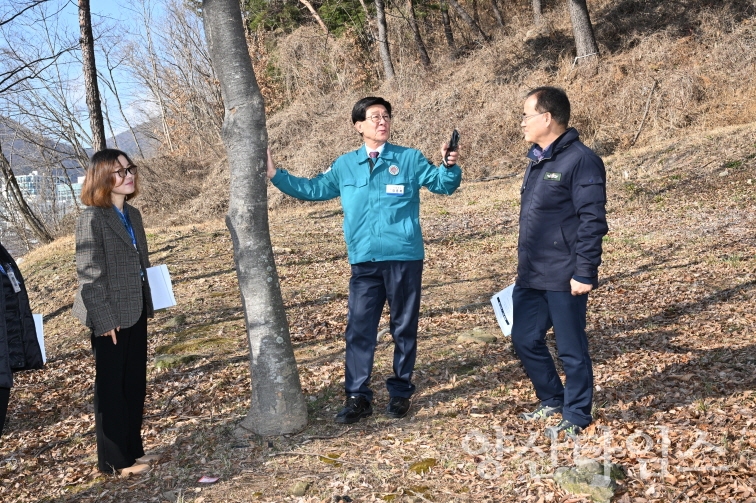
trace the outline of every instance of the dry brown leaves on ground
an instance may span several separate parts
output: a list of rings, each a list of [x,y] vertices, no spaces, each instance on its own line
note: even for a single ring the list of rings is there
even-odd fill
[[[536,405],[535,397],[506,337],[488,345],[462,345],[456,337],[476,326],[497,333],[488,298],[514,277],[519,178],[464,184],[454,197],[424,196],[423,217],[427,251],[415,396],[409,417],[391,421],[380,413],[388,398],[381,381],[391,374],[392,343],[387,335],[378,346],[374,374],[376,415],[347,428],[331,421],[342,402],[343,340],[349,271],[341,235],[341,216],[336,201],[271,211],[270,219],[283,292],[310,417],[308,429],[296,435],[265,439],[233,432],[248,408],[249,382],[247,343],[228,234],[221,223],[149,230],[152,263],[167,263],[173,275],[179,306],[159,313],[151,323],[150,358],[182,358],[149,370],[144,436],[147,449],[162,458],[148,475],[125,480],[96,472],[92,409],[93,363],[86,331],[69,315],[75,283],[72,239],[64,239],[27,256],[22,265],[35,311],[45,313],[49,361],[45,370],[18,375],[0,451],[0,499],[5,502],[62,501],[95,502],[320,502],[343,501],[368,502],[585,502],[586,496],[565,494],[549,476],[581,455],[622,464],[629,472],[615,499],[620,502],[756,502],[756,316],[753,308],[756,295],[756,190],[756,141],[753,125],[607,161],[611,232],[606,239],[601,288],[590,296],[588,329],[595,372],[595,423],[576,441],[549,442],[541,425],[519,421],[517,414]],[[198,483],[201,476],[220,478],[214,485]],[[291,495],[295,483],[306,489],[303,496]]]

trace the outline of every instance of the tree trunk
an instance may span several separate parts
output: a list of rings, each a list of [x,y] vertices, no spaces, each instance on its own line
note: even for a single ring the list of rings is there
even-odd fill
[[[543,23],[543,4],[542,0],[532,0],[532,5],[534,16],[534,22],[536,26],[541,26]]]
[[[598,47],[596,42],[592,25],[586,3],[586,0],[567,0],[575,40],[578,63],[585,62],[589,56],[598,55]]]
[[[33,211],[28,205],[18,184],[9,162],[2,150],[1,144],[0,147],[0,171],[2,172],[3,184],[8,195],[9,202],[14,210],[18,212],[36,237],[39,242],[43,244],[47,244],[53,241],[53,237],[43,222]]]
[[[229,208],[226,222],[231,234],[250,351],[251,389],[251,405],[242,427],[259,435],[280,435],[300,431],[307,425],[307,412],[292,346],[269,233],[267,195],[266,156],[268,141],[264,103],[253,69],[246,43],[238,0],[203,0],[204,27],[213,66],[220,82],[225,111],[222,131],[230,172],[230,189]]]
[[[448,12],[448,5],[446,0],[440,0],[440,9],[442,17],[442,21],[444,29],[444,33],[450,52],[452,59],[456,58],[456,51],[457,53],[456,45],[454,40],[453,33],[451,26],[450,19]]]
[[[378,29],[378,35],[379,51],[383,66],[386,80],[393,80],[395,76],[393,65],[391,61],[388,39],[387,27],[384,6],[384,0],[375,0],[376,10],[376,18]]]
[[[430,67],[431,63],[426,47],[420,33],[414,9],[414,0],[406,0],[406,5],[408,12],[408,22],[413,33],[415,43],[419,53],[422,64],[426,68]]]
[[[368,21],[370,17],[370,13],[368,8],[365,2],[365,0],[359,0],[365,14],[366,23]]]
[[[324,31],[325,35],[329,35],[329,31],[322,19],[312,5],[308,0],[299,0],[310,12],[313,17],[319,25]]]
[[[498,1],[496,0],[491,0],[492,8],[495,17],[498,25],[503,28],[504,27],[504,23],[502,15],[498,5]]]
[[[106,80],[106,85],[115,97],[119,112],[131,135],[134,143],[139,153],[139,158],[143,158],[145,157],[139,141],[136,135],[136,133],[124,111],[123,105],[115,82],[114,73],[113,75],[114,66],[110,64],[109,58],[107,52],[105,54],[105,60],[108,70],[110,81],[114,85],[109,85]],[[114,134],[114,141],[116,137]]]
[[[90,116],[90,124],[92,132],[92,147],[95,152],[106,149],[106,140],[104,123],[98,86],[94,47],[89,0],[78,0],[79,11],[80,41],[82,56],[83,72],[86,95],[86,101]]]
[[[488,35],[485,34],[481,28],[456,0],[446,0],[457,12],[460,17],[469,25],[472,30],[480,36],[483,40],[488,41],[489,39]]]
[[[157,99],[161,117],[161,121],[164,137],[170,151],[175,151],[171,137],[171,132],[168,124],[167,117],[166,106],[163,99],[160,80],[158,75],[157,60],[157,55],[154,49],[151,34],[152,25],[151,18],[147,5],[142,3],[143,13],[143,19],[147,43],[147,48],[152,72],[153,82],[153,91]]]

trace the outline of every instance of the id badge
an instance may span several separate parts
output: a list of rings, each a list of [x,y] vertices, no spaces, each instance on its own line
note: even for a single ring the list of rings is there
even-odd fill
[[[401,185],[388,184],[387,186],[386,184],[386,194],[390,196],[403,196],[404,194],[404,187],[405,186]]]
[[[10,281],[15,293],[19,293],[21,290],[20,285],[10,264],[6,264],[6,274]]]

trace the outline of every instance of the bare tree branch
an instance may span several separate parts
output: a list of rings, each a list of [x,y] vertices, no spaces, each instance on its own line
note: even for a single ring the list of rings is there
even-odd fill
[[[4,18],[0,19],[0,27],[10,23],[28,11],[36,7],[49,1],[50,0],[33,0],[22,7],[8,18]]]
[[[4,94],[22,82],[37,78],[46,70],[56,63],[61,56],[75,49],[75,46],[70,46],[59,51],[51,56],[41,57],[34,60],[22,62],[17,66],[9,70],[0,73],[0,94]],[[32,69],[32,72],[27,74],[22,73],[28,69]],[[37,67],[38,64],[43,62],[47,63],[43,66]],[[6,83],[13,78],[17,78],[9,83]]]
[[[329,31],[327,27],[318,13],[312,5],[308,0],[299,0],[310,12],[313,17],[320,26],[326,35],[328,35]]]
[[[45,244],[49,243],[53,241],[53,237],[49,232],[44,223],[28,205],[20,188],[9,162],[4,153],[0,144],[0,170],[3,178],[7,196],[32,230],[39,241]]]

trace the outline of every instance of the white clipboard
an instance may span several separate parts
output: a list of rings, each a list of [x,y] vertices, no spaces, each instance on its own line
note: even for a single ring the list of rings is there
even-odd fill
[[[154,266],[146,269],[148,282],[149,282],[154,310],[164,309],[176,305],[176,301],[169,272],[167,266],[163,265]]]
[[[41,352],[43,363],[46,363],[46,354],[44,340],[43,315],[41,314],[34,313],[32,314],[34,321],[37,338]]]
[[[497,321],[502,331],[505,336],[511,336],[513,319],[513,309],[512,294],[515,285],[513,284],[496,294],[490,299],[496,316]]]

